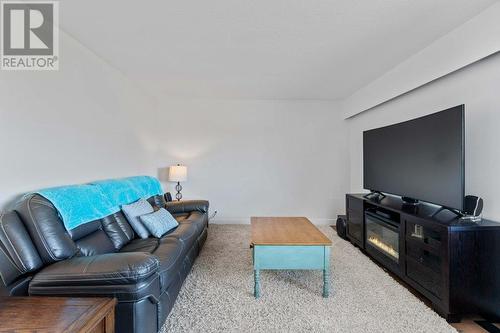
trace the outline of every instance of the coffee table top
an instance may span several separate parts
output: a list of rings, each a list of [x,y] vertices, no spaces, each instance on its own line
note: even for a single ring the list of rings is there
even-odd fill
[[[252,230],[251,245],[315,245],[332,246],[331,241],[315,226],[305,217],[251,217],[251,226]]]

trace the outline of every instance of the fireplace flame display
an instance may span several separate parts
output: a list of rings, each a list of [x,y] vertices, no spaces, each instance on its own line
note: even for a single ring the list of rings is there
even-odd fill
[[[397,260],[399,259],[399,254],[397,250],[392,247],[392,246],[385,243],[375,236],[368,236],[368,241],[373,245],[382,250],[389,255]]]

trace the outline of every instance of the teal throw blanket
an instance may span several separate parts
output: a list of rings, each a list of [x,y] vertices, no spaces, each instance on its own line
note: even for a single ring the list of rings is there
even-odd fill
[[[138,176],[125,178],[97,181],[85,184],[64,186],[42,189],[35,192],[49,200],[56,208],[67,230],[71,230],[81,225],[120,211],[122,205],[129,204],[143,198],[145,199],[155,195],[162,195],[162,189],[160,183],[156,178],[148,176]]]

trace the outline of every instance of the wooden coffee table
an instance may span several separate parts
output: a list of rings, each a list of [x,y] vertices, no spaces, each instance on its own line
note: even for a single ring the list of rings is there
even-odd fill
[[[323,270],[323,297],[328,297],[329,293],[329,282],[330,268],[329,266],[331,241],[322,233],[305,217],[252,217],[251,222],[252,234],[251,245],[253,249],[254,279],[254,294],[256,298],[260,297],[260,270]]]

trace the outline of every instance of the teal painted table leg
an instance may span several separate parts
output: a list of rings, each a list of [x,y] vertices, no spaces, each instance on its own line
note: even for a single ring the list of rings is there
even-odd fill
[[[329,281],[330,277],[329,270],[324,270],[323,273],[323,297],[328,298],[329,296]]]
[[[324,247],[325,254],[324,256],[324,260],[323,281],[323,297],[327,298],[328,296],[329,298],[330,286],[330,247]]]
[[[255,298],[259,298],[260,296],[260,271],[258,270],[254,270],[254,294]]]

